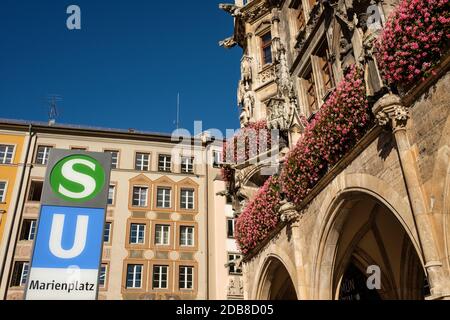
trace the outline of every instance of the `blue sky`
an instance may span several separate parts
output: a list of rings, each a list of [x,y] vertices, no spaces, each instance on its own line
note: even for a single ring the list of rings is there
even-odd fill
[[[175,126],[177,91],[181,97],[181,126],[192,131],[194,120],[202,120],[204,129],[217,128],[222,130],[239,127],[236,93],[241,48],[227,50],[218,46],[218,41],[230,36],[233,31],[233,18],[217,8],[220,1],[210,0],[190,1],[116,0],[112,1],[100,0],[0,0],[0,118],[7,118],[42,121],[48,121],[48,105],[45,98],[51,94],[60,94],[64,99],[59,104],[59,116],[57,121],[61,123],[163,132],[172,132]],[[81,9],[82,30],[69,31],[66,27],[66,7],[76,3]]]

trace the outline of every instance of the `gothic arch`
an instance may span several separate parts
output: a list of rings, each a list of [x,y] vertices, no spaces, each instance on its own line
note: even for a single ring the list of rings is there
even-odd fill
[[[285,260],[276,254],[269,254],[265,259],[255,277],[256,281],[256,286],[252,294],[251,299],[262,300],[297,300],[298,297],[295,278],[295,269],[293,264],[288,257],[284,257],[290,260]]]
[[[331,299],[336,298],[337,283],[336,279],[342,275],[345,263],[349,262],[351,254],[347,254],[347,261],[336,262],[337,254],[343,231],[349,215],[358,201],[365,199],[370,199],[393,217],[399,223],[400,229],[404,231],[418,257],[421,266],[423,266],[420,247],[411,211],[408,202],[403,198],[385,182],[375,177],[364,174],[340,175],[328,191],[326,198],[323,202],[325,210],[320,212],[318,219],[320,226],[316,229],[314,238],[318,239],[318,248],[314,251],[312,281],[314,289],[313,295],[314,299]],[[396,293],[391,292],[385,297],[394,299]],[[386,282],[387,292],[394,289],[389,287],[390,283]]]

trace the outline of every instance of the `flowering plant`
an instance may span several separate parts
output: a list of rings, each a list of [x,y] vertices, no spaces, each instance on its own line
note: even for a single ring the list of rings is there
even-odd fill
[[[384,77],[389,84],[400,83],[408,86],[420,79],[424,79],[430,75],[447,48],[450,37],[450,21],[449,0],[401,0],[400,4],[393,12],[389,18],[387,23],[376,43],[377,51],[376,56]]]
[[[236,240],[242,253],[246,254],[257,246],[262,241],[268,237],[269,233],[279,224],[279,218],[278,211],[280,207],[280,203],[281,199],[280,194],[280,188],[277,176],[271,176],[260,189],[252,201],[246,206],[244,210],[239,216],[236,222]]]
[[[271,135],[270,131],[267,127],[267,122],[265,120],[250,123],[245,127],[241,129],[228,141],[224,142],[223,147],[223,162],[228,164],[233,163],[243,163],[263,152],[270,150],[271,146]],[[225,168],[222,171],[222,176],[225,181],[229,181],[232,170],[231,168]]]
[[[326,174],[327,170],[339,161],[356,143],[365,133],[369,127],[371,118],[365,91],[362,70],[352,65],[347,74],[307,127],[302,138],[288,155],[280,177],[282,190],[286,195],[288,200],[298,206],[319,180]]]

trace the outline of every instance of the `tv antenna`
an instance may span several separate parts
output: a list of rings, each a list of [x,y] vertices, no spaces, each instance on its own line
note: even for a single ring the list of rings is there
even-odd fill
[[[180,93],[178,93],[177,96],[177,105],[176,118],[175,125],[176,123],[176,128],[178,131],[180,124]]]
[[[56,123],[56,119],[58,115],[58,108],[57,103],[63,100],[63,99],[60,95],[56,94],[50,94],[52,95],[48,95],[47,99],[49,106],[49,111],[48,115],[49,119],[49,124],[50,126],[55,124]]]

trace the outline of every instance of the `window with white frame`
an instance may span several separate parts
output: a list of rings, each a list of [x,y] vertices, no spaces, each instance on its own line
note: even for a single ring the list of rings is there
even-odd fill
[[[193,274],[194,268],[191,266],[180,266],[179,269],[179,289],[184,290],[188,290],[193,289]]]
[[[181,173],[187,173],[191,174],[194,173],[194,168],[193,164],[194,162],[194,158],[192,157],[182,157],[181,160]]]
[[[235,219],[233,218],[227,218],[227,237],[230,238],[234,238],[235,236]]]
[[[221,163],[222,163],[222,152],[214,150],[213,153],[213,167],[215,168],[219,168]]]
[[[157,190],[157,207],[160,208],[170,208],[171,206],[171,188],[167,187],[158,187]]]
[[[115,185],[110,185],[108,191],[108,196],[107,203],[108,205],[112,205],[114,204],[115,192],[115,187],[116,189]]]
[[[170,245],[170,225],[166,225],[158,224],[155,227],[155,244],[158,245]]]
[[[194,189],[192,189],[182,188],[180,192],[181,192],[180,199],[180,203],[181,209],[192,210],[194,209]]]
[[[150,158],[150,154],[148,153],[136,153],[135,166],[135,170],[142,171],[149,171]]]
[[[37,222],[35,219],[24,219],[22,225],[21,233],[20,236],[20,240],[23,241],[31,241],[35,239]]]
[[[112,169],[116,169],[118,168],[119,152],[120,151],[112,150],[105,150],[105,153],[110,153],[111,155],[112,162],[111,163],[111,167]]]
[[[168,271],[169,267],[166,265],[157,265],[153,266],[153,289],[167,289],[168,287]]]
[[[45,165],[47,164],[50,151],[53,148],[50,146],[38,146],[38,148],[35,161],[36,164]]]
[[[101,288],[105,288],[106,286],[107,279],[108,265],[106,264],[102,264],[100,269],[99,280],[99,287]]]
[[[140,224],[132,223],[130,226],[130,244],[144,244],[145,242],[145,229],[146,225],[144,224]]]
[[[0,203],[4,203],[6,199],[6,193],[7,183],[3,181],[0,181]]]
[[[169,155],[159,155],[158,164],[158,171],[163,172],[170,172],[171,170],[171,156]]]
[[[11,164],[13,160],[14,148],[14,147],[15,146],[11,145],[0,144],[0,164]]]
[[[142,277],[143,265],[137,264],[131,264],[127,266],[127,274],[126,287],[129,288],[134,289],[141,288],[142,284]]]
[[[104,232],[104,238],[103,236],[104,243],[110,243],[111,237],[111,230],[112,224],[111,222],[107,222],[105,225]]]
[[[25,286],[27,281],[29,270],[29,263],[27,262],[15,262],[14,267],[13,274],[11,280],[11,287],[18,287]]]
[[[180,246],[194,246],[194,227],[192,226],[180,226]]]
[[[228,255],[229,275],[235,274],[239,275],[242,274],[242,270],[241,269],[238,265],[238,260],[241,259],[241,255],[240,254],[230,253]]]
[[[148,187],[138,186],[134,186],[133,189],[133,193],[132,206],[137,207],[147,207],[148,191]]]

